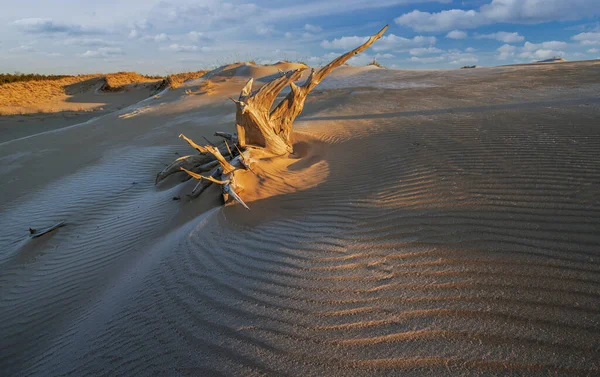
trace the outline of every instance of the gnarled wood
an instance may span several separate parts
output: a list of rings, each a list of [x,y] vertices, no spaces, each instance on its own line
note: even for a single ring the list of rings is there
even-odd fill
[[[286,144],[291,145],[290,139],[293,122],[298,115],[302,112],[305,100],[310,91],[316,87],[325,77],[333,71],[333,69],[342,65],[351,58],[369,47],[384,34],[388,27],[388,24],[376,34],[369,38],[369,40],[362,45],[344,54],[331,62],[316,72],[313,70],[305,82],[302,86],[297,86],[292,83],[290,92],[270,114],[270,119],[273,127],[277,129],[280,136],[284,140]]]
[[[266,84],[252,93],[251,90],[253,79],[250,79],[242,90],[238,101],[234,100],[237,109],[236,114],[236,125],[240,146],[252,145],[264,148],[276,155],[280,155],[292,151],[292,147],[278,136],[278,129],[274,127],[270,120],[270,110],[276,97],[282,89],[300,78],[303,70],[294,70],[286,73]]]
[[[353,56],[370,47],[387,29],[387,25],[362,45],[342,55],[317,71],[312,70],[306,81],[300,86],[293,83],[302,77],[303,69],[281,72],[279,76],[256,90],[252,91],[253,79],[249,80],[242,89],[238,100],[232,99],[236,105],[236,134],[216,131],[215,136],[223,137],[223,143],[218,146],[212,145],[201,146],[183,134],[179,135],[201,155],[180,157],[157,175],[156,183],[177,171],[187,172],[188,176],[199,180],[190,197],[196,197],[214,183],[220,184],[225,202],[231,197],[247,209],[249,209],[238,194],[243,188],[235,181],[235,173],[239,170],[247,170],[255,173],[250,166],[251,154],[254,148],[259,148],[273,155],[284,155],[293,151],[291,139],[293,121],[302,111],[306,97],[333,69],[342,65]],[[291,92],[272,110],[273,103],[281,91],[289,84]],[[218,167],[208,176],[200,174]],[[229,141],[236,148],[230,148]],[[230,158],[228,162],[225,155]]]
[[[182,168],[199,173],[211,170],[218,165],[218,161],[212,155],[206,154],[201,154],[199,155],[193,155],[181,157],[176,160],[157,174],[155,182],[156,184],[174,173],[181,172],[181,168]]]
[[[301,77],[302,70],[291,71],[264,85],[259,89],[251,93],[252,79],[244,87],[240,96],[239,101],[235,101],[237,106],[236,117],[238,136],[241,146],[254,145],[262,147],[267,151],[277,155],[284,154],[293,150],[290,138],[293,122],[298,115],[302,112],[305,100],[310,91],[315,87],[335,68],[340,66],[352,57],[370,47],[388,29],[387,25],[362,45],[353,50],[346,53],[331,62],[316,72],[312,71],[305,83],[299,87],[293,83]],[[271,111],[272,104],[278,93],[287,85],[290,85],[290,93]]]

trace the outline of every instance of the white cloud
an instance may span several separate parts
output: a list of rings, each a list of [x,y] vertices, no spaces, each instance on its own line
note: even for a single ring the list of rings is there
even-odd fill
[[[88,50],[84,53],[77,55],[81,57],[92,58],[105,58],[117,56],[124,55],[123,49],[116,47],[101,47],[95,50]]]
[[[463,31],[458,30],[455,30],[451,31],[446,34],[446,38],[455,39],[463,39],[467,37],[467,33]]]
[[[594,54],[599,52],[600,50],[596,48],[592,48],[586,51],[589,53],[593,53]]]
[[[424,12],[416,10],[402,15],[395,19],[395,23],[420,31],[436,31],[466,28],[472,28],[495,23],[537,23],[561,20],[573,20],[600,15],[600,8],[597,0],[492,0],[491,2],[483,5],[477,10],[450,9],[435,13]]]
[[[366,53],[362,53],[349,59],[348,64],[358,66],[363,66],[368,64],[374,61],[378,61],[384,59],[394,58],[394,55],[387,53],[383,54],[379,53],[372,55]],[[336,56],[327,56],[327,59],[324,59],[328,62],[338,57],[337,53]]]
[[[267,10],[262,10],[258,5],[250,3],[239,3],[235,4],[231,2],[219,1],[190,1],[184,2],[166,1],[160,3],[152,9],[149,17],[153,26],[183,25],[187,26],[198,25],[193,27],[203,27],[208,30],[218,27],[222,29],[224,25],[233,24],[241,25],[245,24],[250,25],[252,20],[256,23],[261,23],[265,22],[266,17],[261,17]]]
[[[20,45],[20,46],[9,49],[9,52],[14,52],[18,53],[31,52],[34,50],[33,46],[29,45]]]
[[[412,38],[407,38],[399,37],[393,34],[387,35],[389,36],[384,36],[378,41],[373,45],[372,49],[375,51],[393,50],[398,51],[416,47],[431,46],[437,43],[437,39],[432,36],[416,36]]]
[[[538,61],[536,60],[545,60],[557,56],[563,57],[566,53],[560,49],[568,48],[568,43],[560,41],[547,41],[542,43],[534,44],[536,43],[526,42],[521,49],[522,53],[518,54],[518,56],[523,59]]]
[[[471,64],[476,63],[480,60],[477,56],[471,53],[465,53],[459,50],[454,49],[446,52],[437,56],[426,57],[416,56],[412,56],[408,61],[416,63],[426,64],[439,63],[450,64],[454,65],[465,64]]]
[[[497,33],[485,34],[480,34],[476,35],[476,39],[494,39],[503,42],[507,43],[511,43],[522,42],[525,38],[517,32],[495,32]]]
[[[542,49],[562,49],[568,46],[568,43],[559,41],[546,41],[548,42],[544,42],[537,44],[532,43],[528,42],[525,42],[523,49],[530,52],[535,50]]]
[[[137,21],[133,25],[136,29],[146,31],[152,28],[153,26],[151,22],[150,22],[146,19],[142,19]]]
[[[580,44],[585,45],[600,45],[600,32],[584,32],[586,33],[581,33],[576,35],[572,37],[572,39],[579,42]]]
[[[565,55],[565,51],[559,51],[547,49],[540,49],[532,51],[525,51],[519,54],[519,57],[524,59],[539,60],[544,60],[549,59],[556,56],[561,57]]]
[[[305,30],[312,33],[318,33],[322,31],[322,28],[318,26],[310,24],[305,24],[304,27]]]
[[[569,46],[568,43],[560,41],[545,41],[547,42],[537,43],[525,42],[523,46],[521,47],[506,44],[497,49],[499,54],[495,57],[500,60],[506,60],[510,58],[517,57],[521,59],[529,60],[533,61],[549,59],[555,56],[565,56],[563,49]]]
[[[479,58],[475,55],[471,53],[465,53],[459,51],[455,52],[450,52],[443,55],[449,62],[449,64],[458,65],[474,64],[478,62]]]
[[[457,9],[453,9],[436,13],[429,13],[416,10],[396,18],[395,22],[400,25],[407,26],[415,30],[424,31],[433,31],[450,30],[456,28],[473,28],[482,25],[481,15],[477,12],[473,10],[466,11]]]
[[[136,69],[149,72],[190,68],[193,64],[178,64],[182,59],[193,58],[205,67],[217,63],[221,64],[234,59],[233,54],[240,59],[293,59],[307,60],[309,56],[323,63],[328,63],[321,55],[333,51],[336,57],[342,52],[356,47],[366,40],[366,36],[378,30],[379,25],[356,27],[342,20],[332,29],[319,17],[308,18],[303,15],[336,14],[361,7],[366,8],[402,3],[425,3],[427,0],[384,0],[377,2],[362,0],[348,0],[344,5],[308,0],[302,3],[286,2],[273,6],[264,1],[245,4],[246,0],[229,4],[212,0],[168,0],[150,3],[133,11],[131,2],[123,5],[129,13],[122,13],[122,8],[111,17],[106,10],[97,10],[104,13],[103,17],[92,15],[87,3],[79,15],[76,10],[62,14],[60,10],[34,13],[47,17],[47,21],[9,24],[27,14],[5,16],[9,21],[6,31],[13,34],[4,36],[4,51],[19,45],[26,45],[29,40],[37,39],[38,35],[24,34],[33,32],[54,34],[40,34],[39,40],[49,44],[42,49],[35,45],[36,57],[44,60],[46,50],[65,54],[63,59],[45,59],[53,61],[48,69],[61,72],[71,70],[128,69],[139,63]],[[499,29],[464,29],[450,20],[451,28],[435,34],[413,32],[402,37],[388,33],[367,52],[398,64],[412,57],[440,60],[439,67],[475,60],[466,54],[477,54],[482,62],[502,53],[493,49],[505,43],[517,46],[512,57],[520,61],[518,55],[525,52],[542,55],[546,52],[537,50],[568,51],[566,57],[571,58],[575,51],[585,52],[596,43],[587,32],[594,33],[591,27],[569,32],[568,38],[580,32],[580,39],[567,40],[569,47],[536,46],[527,52],[524,47],[525,39],[517,33],[496,33],[484,35],[499,40],[491,50],[479,41],[463,38],[476,38],[475,32],[490,33]],[[127,64],[105,64],[101,59],[69,62],[76,51],[87,57],[111,55],[109,51],[100,51],[99,47],[121,47],[127,54]],[[468,11],[471,6],[477,18],[486,13],[478,5],[485,4],[498,8],[499,0],[469,0],[462,3],[464,22],[470,22]],[[459,42],[449,39],[443,39],[447,42],[461,43],[459,51],[449,51],[431,35],[441,38],[461,38]],[[90,26],[111,30],[108,35],[79,35],[90,32]],[[22,61],[24,67],[42,63],[29,63],[27,55],[14,55],[14,61]],[[441,1],[447,5],[429,9],[445,9],[458,8],[458,1]],[[139,40],[161,42],[152,45],[156,54],[149,58],[148,51],[149,43],[140,45]],[[509,9],[517,9],[514,0],[502,0]],[[294,56],[287,52],[292,45],[302,46]],[[292,14],[290,8],[304,13],[303,8],[310,8],[309,13]],[[476,51],[466,46],[475,46],[477,41],[483,46]],[[504,24],[499,30],[511,31],[511,26]],[[272,51],[277,49],[286,51],[274,57]],[[556,0],[537,0],[545,5]],[[238,4],[245,5],[244,12],[238,11]],[[578,6],[580,0],[571,0],[573,6]],[[533,36],[541,33],[532,29]],[[412,38],[416,33],[425,35]],[[591,45],[575,47],[581,43]],[[44,8],[51,8],[43,1]],[[292,41],[302,41],[299,45]],[[515,27],[513,31],[522,31]],[[387,56],[396,55],[395,59]]]
[[[311,56],[306,59],[307,64],[311,65],[321,65],[322,63],[322,58],[320,57],[315,56]]]
[[[173,44],[169,45],[168,49],[175,52],[193,52],[198,51],[198,47],[194,45],[184,45],[176,44]]]
[[[442,50],[434,47],[429,47],[423,48],[414,48],[409,50],[409,54],[418,56],[422,55],[433,54],[443,52]]]
[[[314,65],[318,65],[318,66],[326,64],[340,56],[338,55],[340,54],[333,52],[329,52],[320,57],[314,56],[309,57],[307,60],[308,63]]]
[[[454,65],[469,64],[477,63],[479,60],[477,57],[473,56],[474,57],[470,57],[458,58],[454,60],[451,60],[449,63]]]
[[[145,42],[157,42],[155,43],[165,42],[170,40],[170,37],[165,33],[161,33],[154,35],[147,35],[141,36],[140,32],[136,30],[132,30],[129,35],[130,40],[131,39],[138,39]]]
[[[343,37],[339,38],[329,41],[325,40],[321,42],[321,47],[328,49],[334,49],[349,50],[355,48],[364,43],[368,40],[368,37],[348,36]]]
[[[190,31],[188,34],[187,33],[188,37],[191,41],[196,42],[200,41],[202,39],[206,39],[206,37],[204,34],[204,33],[196,31]]]
[[[505,44],[497,49],[498,53],[500,54],[496,57],[501,60],[505,60],[509,58],[514,56],[517,50],[517,47],[512,45]]]
[[[413,62],[428,64],[433,63],[440,62],[444,61],[446,58],[442,56],[432,57],[418,57],[414,56],[409,59],[412,63]]]
[[[116,44],[116,42],[110,41],[105,40],[100,38],[71,38],[63,41],[63,45],[71,45],[89,47],[103,47],[110,46]]]
[[[154,37],[147,35],[142,34],[147,34],[150,30],[154,28],[154,26],[149,20],[145,19],[141,19],[129,24],[130,30],[128,34],[128,38],[133,39],[140,39],[146,41],[150,41],[154,39]]]
[[[163,42],[168,40],[169,39],[166,33],[160,33],[153,37],[153,40],[156,42]]]
[[[436,43],[437,39],[434,37],[416,36],[411,39],[397,36],[391,33],[390,35],[384,36],[379,40],[375,42],[372,48],[375,51],[400,50],[433,45]],[[321,42],[321,47],[328,49],[343,50],[349,50],[355,48],[364,43],[368,40],[368,37],[349,36],[335,39],[331,41],[325,40]]]
[[[469,47],[464,50],[469,53],[473,53],[473,52],[477,51],[475,48]]]
[[[256,32],[258,35],[265,36],[272,34],[275,31],[273,27],[269,25],[259,24],[257,25],[256,26]]]
[[[25,18],[14,21],[13,24],[24,32],[32,34],[60,34],[75,35],[98,34],[104,33],[106,31],[76,24],[71,24],[55,22],[51,19],[39,18]]]
[[[391,59],[395,57],[395,55],[388,53],[377,53],[372,55],[366,52],[360,54],[351,58],[348,62],[349,64],[357,66],[363,66],[370,63],[374,60],[378,61],[387,59]],[[301,59],[310,65],[315,66],[321,66],[330,62],[340,56],[340,54],[335,52],[330,52],[320,56],[312,56],[308,58]]]
[[[214,50],[208,47],[199,47],[195,45],[190,45],[176,44],[176,43],[170,45],[166,47],[161,48],[161,50],[183,53],[198,52],[198,51],[203,52],[210,52]]]

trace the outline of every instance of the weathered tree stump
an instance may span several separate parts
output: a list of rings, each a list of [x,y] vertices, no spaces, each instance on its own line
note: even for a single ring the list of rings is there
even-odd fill
[[[171,174],[182,171],[199,181],[190,196],[197,197],[213,183],[220,185],[225,202],[232,198],[249,210],[238,194],[242,188],[236,183],[235,172],[241,170],[252,170],[251,164],[255,163],[252,156],[258,149],[262,155],[282,156],[294,152],[291,139],[293,122],[302,111],[307,96],[333,69],[340,66],[352,57],[365,50],[381,37],[388,27],[387,25],[362,45],[342,55],[317,71],[313,69],[305,82],[301,85],[294,84],[301,78],[304,68],[286,72],[256,90],[252,91],[253,79],[249,80],[243,88],[238,100],[232,99],[236,105],[236,133],[218,132],[214,134],[224,139],[218,146],[210,145],[200,146],[184,135],[179,135],[201,154],[180,157],[160,172],[155,179],[157,184]],[[291,91],[272,111],[273,103],[279,93],[289,84]],[[209,171],[208,175],[201,174]]]

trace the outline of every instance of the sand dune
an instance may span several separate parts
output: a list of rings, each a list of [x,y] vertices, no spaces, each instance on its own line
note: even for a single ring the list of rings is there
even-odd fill
[[[257,65],[251,62],[239,62],[237,63],[229,64],[216,69],[208,73],[206,77],[210,79],[219,78],[229,78],[233,77],[244,78],[248,78],[252,77],[258,80],[264,81],[268,81],[272,79],[271,77],[277,75],[281,71],[285,71],[303,68],[307,68],[306,64],[287,62],[281,62],[271,65],[266,66],[262,65]]]
[[[107,109],[114,110],[120,106],[134,103],[150,96],[162,79],[148,78],[134,72],[122,72],[113,74],[82,75],[67,77],[57,80],[16,82],[7,84],[0,87],[0,97],[2,101],[0,108],[0,114],[5,115],[46,113],[52,113],[68,111],[90,111]]]
[[[234,127],[233,106],[227,97],[237,93],[249,74],[267,78],[280,68],[243,65],[223,69],[152,99],[77,126],[24,138],[4,130],[1,149],[0,282],[0,369],[10,376],[251,375],[345,376],[490,375],[590,376],[600,374],[600,135],[600,62],[440,71],[404,71],[342,67],[313,92],[296,124],[296,155],[263,165],[262,178],[248,175],[250,212],[237,205],[220,206],[215,186],[193,202],[183,200],[195,183],[177,184],[184,176],[173,176],[154,187],[154,176],[175,157],[190,152],[177,136],[180,132],[196,139]],[[47,226],[62,219],[68,225],[42,238],[28,239],[27,228]],[[210,80],[211,91],[202,90]]]
[[[207,71],[197,71],[172,74],[164,78],[146,77],[134,72],[120,72],[116,73],[72,76],[56,80],[14,82],[0,86],[0,143],[20,137],[26,137],[40,133],[83,123],[135,104],[158,94],[166,89],[182,87],[187,82],[201,77]]]

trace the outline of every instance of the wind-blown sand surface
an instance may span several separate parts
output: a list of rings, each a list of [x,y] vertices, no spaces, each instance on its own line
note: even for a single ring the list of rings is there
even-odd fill
[[[226,97],[237,94],[248,75],[269,76],[278,68],[232,70],[211,75],[211,92],[203,79],[81,125],[35,134],[10,136],[11,129],[3,129],[0,150],[0,369],[5,376],[209,376],[229,375],[362,376],[385,375],[599,375],[600,366],[600,62],[444,71],[405,71],[341,67],[309,96],[303,115],[296,121],[296,157],[266,165],[264,174],[278,172],[282,177],[259,181],[245,193],[251,212],[238,205],[219,206],[218,189],[214,186],[193,202],[183,200],[196,182],[179,185],[182,175],[154,186],[154,175],[178,155],[192,152],[177,135],[182,133],[199,141],[216,130],[234,130],[234,106]],[[38,239],[29,239],[27,229],[49,226],[62,219],[68,225]]]
[[[56,80],[24,81],[0,85],[0,143],[35,134],[79,124],[124,108],[155,95],[167,88],[176,88],[183,85],[185,81],[202,76],[207,71],[197,71],[172,74],[164,78],[146,77],[134,72],[125,72],[71,76]]]

